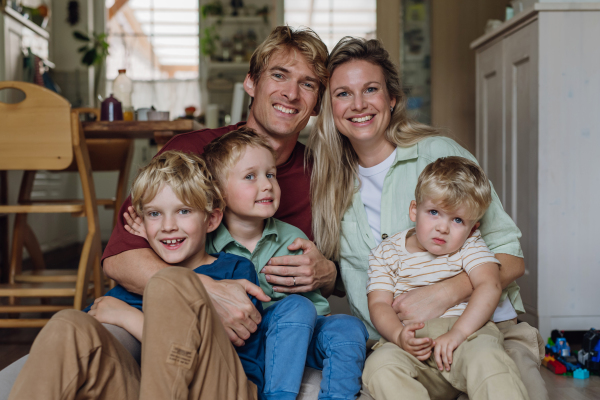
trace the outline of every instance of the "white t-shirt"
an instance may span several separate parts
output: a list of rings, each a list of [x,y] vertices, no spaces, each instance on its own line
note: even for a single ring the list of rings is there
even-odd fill
[[[374,236],[375,241],[378,246],[381,242],[381,202],[384,180],[387,173],[395,160],[396,154],[395,148],[391,155],[379,164],[369,168],[364,168],[359,165],[359,174],[361,181],[361,187],[360,189],[361,199],[364,205],[368,222]]]

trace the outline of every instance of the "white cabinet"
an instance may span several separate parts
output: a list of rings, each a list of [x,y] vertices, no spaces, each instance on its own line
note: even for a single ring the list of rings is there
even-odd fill
[[[600,112],[600,3],[537,3],[494,31],[473,42],[471,47],[476,50],[477,111],[477,157],[493,183],[506,210],[522,231],[521,243],[525,256],[526,274],[518,280],[527,313],[519,318],[539,327],[543,337],[547,337],[552,329],[573,330],[587,330],[591,327],[600,328],[600,252],[597,245],[596,227],[600,226]]]

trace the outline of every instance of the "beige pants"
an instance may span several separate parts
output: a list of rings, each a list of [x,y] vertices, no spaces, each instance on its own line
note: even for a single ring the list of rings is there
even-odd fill
[[[42,330],[34,342],[29,357],[15,383],[9,400],[62,399],[224,399],[257,399],[256,386],[248,381],[238,357],[201,282],[193,271],[177,267],[162,269],[149,282],[144,293],[144,327],[141,369],[127,350],[94,318],[79,311],[67,310],[57,313]]]
[[[521,378],[527,390],[530,400],[548,400],[549,398],[545,383],[540,373],[540,369],[541,361],[545,355],[544,343],[542,338],[537,329],[524,322],[517,324],[516,320],[505,321],[495,324],[504,336],[504,349],[509,356],[515,363],[520,372]]]
[[[382,340],[373,353],[367,358],[363,375],[363,383],[375,399],[380,400],[403,398],[410,399],[454,399],[462,392],[466,392],[471,400],[486,399],[510,400],[529,399],[525,387],[521,381],[517,367],[504,350],[503,343],[503,336],[494,323],[490,322],[473,334],[454,351],[451,372],[438,370],[433,356],[423,363],[393,343]],[[417,337],[425,337],[436,338],[449,331],[458,318],[438,318],[426,322],[425,327],[417,332]]]

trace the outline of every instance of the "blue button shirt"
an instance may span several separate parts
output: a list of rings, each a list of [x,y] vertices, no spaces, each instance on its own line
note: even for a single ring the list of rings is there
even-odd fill
[[[218,259],[211,264],[195,267],[194,272],[208,276],[214,280],[235,279],[245,279],[259,286],[259,281],[254,266],[248,259],[231,254],[221,252],[217,254],[210,254]],[[235,347],[237,353],[241,361],[244,370],[249,380],[257,385],[259,399],[262,396],[264,384],[264,347],[262,343],[262,339],[258,330],[245,341],[245,345],[241,347]],[[141,311],[142,311],[143,296],[129,292],[119,284],[116,287],[108,291],[104,296],[111,296],[121,300]],[[261,302],[249,294],[249,297],[262,316],[263,310]],[[90,305],[83,311],[88,312],[90,308]]]

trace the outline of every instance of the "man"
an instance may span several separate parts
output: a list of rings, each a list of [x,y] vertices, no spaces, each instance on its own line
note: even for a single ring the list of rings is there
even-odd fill
[[[304,168],[304,146],[297,141],[300,132],[307,124],[310,116],[318,114],[321,98],[326,88],[328,77],[326,65],[328,55],[326,46],[311,29],[294,30],[286,26],[276,27],[254,53],[250,63],[250,70],[244,82],[244,86],[252,101],[246,125],[265,138],[277,153],[278,181],[283,191],[279,209],[275,217],[300,228],[311,238],[311,216],[309,192],[310,172]],[[128,233],[124,228],[125,221],[123,215],[132,202],[128,198],[120,210],[120,222],[115,228],[103,256],[103,268],[107,275],[132,292],[142,294],[147,283],[154,274],[169,266],[155,254],[146,241]],[[333,263],[322,256],[311,241],[298,238],[289,248],[293,250],[303,249],[303,255],[274,258],[262,271],[277,291],[292,293],[306,292],[319,288],[326,297],[333,292],[337,272]],[[245,280],[215,281],[206,276],[198,274],[233,345],[241,345],[256,329],[261,317],[247,296],[263,293],[259,287]],[[163,147],[162,151],[173,150],[201,154],[205,145],[216,137],[239,127],[243,123],[212,130],[204,130],[178,135]],[[0,373],[0,399],[9,392],[25,360],[21,359]],[[125,331],[113,326],[106,326],[139,360],[139,344]]]
[[[253,129],[267,140],[277,153],[278,181],[282,189],[281,205],[275,217],[300,228],[311,239],[311,216],[309,192],[310,173],[304,168],[304,146],[296,141],[300,131],[307,125],[310,116],[318,114],[321,97],[327,84],[327,49],[315,33],[309,29],[295,30],[287,26],[276,27],[254,53],[250,62],[250,70],[244,82],[244,86],[252,101],[246,126]],[[103,256],[103,266],[106,274],[130,291],[141,294],[150,277],[168,265],[153,252],[146,241],[128,233],[124,228],[125,221],[122,217],[114,231]],[[325,259],[310,241],[299,239],[293,243],[294,250],[303,249],[304,254],[300,256],[275,258],[271,262],[271,266],[265,269],[268,281],[277,286],[278,290],[292,293],[309,291],[320,288],[325,297],[332,293],[336,275],[336,269],[332,262]],[[209,294],[231,340],[236,345],[241,345],[255,329],[261,318],[246,294],[257,294],[260,288],[246,281],[215,281],[203,275],[198,275]],[[217,129],[196,131],[177,136],[164,146],[162,151],[177,150],[201,154],[205,145],[215,138],[242,125],[238,124]],[[129,198],[120,210],[121,217],[130,205]]]

